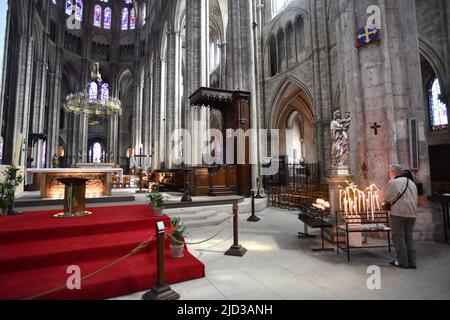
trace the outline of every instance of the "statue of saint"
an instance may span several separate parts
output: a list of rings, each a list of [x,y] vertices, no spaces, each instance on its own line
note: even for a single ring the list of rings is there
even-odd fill
[[[53,156],[52,163],[53,167],[55,168],[59,168],[60,164],[60,162],[58,154],[56,154]]]
[[[96,63],[94,63],[93,69],[91,73],[91,78],[99,83],[102,83],[103,80],[102,79],[100,71],[100,65],[97,61]]]
[[[346,112],[346,118],[341,120],[341,114],[340,110],[336,110],[334,114],[330,129],[331,129],[332,147],[332,168],[343,167],[348,167],[349,163],[349,142],[348,131],[351,124],[351,120],[350,113]]]

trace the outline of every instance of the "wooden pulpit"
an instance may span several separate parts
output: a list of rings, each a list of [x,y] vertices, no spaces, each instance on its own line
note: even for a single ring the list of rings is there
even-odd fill
[[[201,87],[189,97],[192,106],[208,106],[221,112],[222,118],[221,129],[226,144],[226,135],[227,129],[237,130],[241,130],[245,133],[251,128],[250,117],[250,93],[242,91],[233,91],[210,88]],[[250,197],[251,193],[251,170],[249,146],[249,139],[245,137],[245,146],[243,150],[238,150],[236,144],[234,147],[234,164],[227,163],[230,170],[227,170],[227,181],[237,181],[237,193],[242,196]],[[241,152],[245,159],[245,163],[238,163],[238,153]],[[226,146],[223,146],[222,153],[225,163],[227,158]],[[209,185],[212,192],[216,188],[221,186]]]
[[[86,216],[93,213],[86,211],[86,184],[89,179],[79,178],[61,178],[57,180],[65,186],[64,207],[64,212],[58,214],[54,217],[61,218],[70,218]]]

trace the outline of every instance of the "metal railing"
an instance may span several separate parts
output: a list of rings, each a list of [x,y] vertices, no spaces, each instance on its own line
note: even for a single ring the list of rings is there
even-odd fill
[[[268,187],[277,186],[289,186],[293,187],[314,186],[320,186],[320,171],[319,164],[292,164],[280,163],[278,172],[276,175],[268,176],[264,176],[264,186]]]

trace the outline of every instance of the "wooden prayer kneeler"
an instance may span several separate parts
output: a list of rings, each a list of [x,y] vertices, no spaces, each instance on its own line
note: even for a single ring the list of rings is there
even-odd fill
[[[315,238],[315,236],[308,233],[308,228],[317,229],[321,229],[321,248],[313,248],[312,251],[315,252],[320,252],[325,251],[330,252],[334,251],[334,248],[325,248],[325,242],[324,229],[326,228],[328,229],[334,227],[329,223],[324,221],[324,215],[323,217],[324,212],[316,210],[311,207],[307,206],[301,206],[300,209],[301,213],[299,215],[299,220],[304,223],[304,233],[300,232],[298,234],[298,239],[307,238]]]

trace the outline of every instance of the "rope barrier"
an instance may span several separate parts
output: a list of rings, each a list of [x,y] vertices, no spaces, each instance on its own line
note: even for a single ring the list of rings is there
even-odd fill
[[[155,236],[152,236],[151,238],[143,242],[138,246],[131,251],[126,255],[103,267],[81,278],[80,281],[82,282],[87,280],[102,272],[106,271],[119,263],[136,254],[143,249],[149,246],[150,242],[154,240]],[[241,222],[244,222],[240,218],[238,213],[234,213],[226,223],[224,227],[222,228],[212,236],[202,241],[196,242],[190,242],[180,241],[176,239],[171,235],[167,235],[172,241],[179,244],[190,245],[197,245],[208,242],[213,239],[226,230],[226,229],[233,219],[236,214]],[[21,300],[35,300],[49,295],[65,289],[67,288],[67,283],[64,284],[51,290],[49,290],[41,293],[27,298]]]
[[[209,241],[213,239],[223,232],[228,226],[231,222],[234,216],[235,215],[232,215],[225,225],[225,226],[212,236],[208,238],[205,240],[197,242],[190,242],[180,241],[176,239],[171,235],[168,235],[168,239],[169,238],[174,242],[181,245],[181,244],[188,245],[197,245],[208,242]]]
[[[111,268],[119,263],[136,254],[143,249],[149,246],[150,242],[152,242],[155,237],[154,236],[149,239],[143,242],[138,246],[131,251],[126,255],[103,267],[83,277],[82,277],[80,281],[85,281],[100,273],[105,271]],[[58,287],[41,293],[27,298],[21,300],[35,300],[67,288],[67,283]]]

